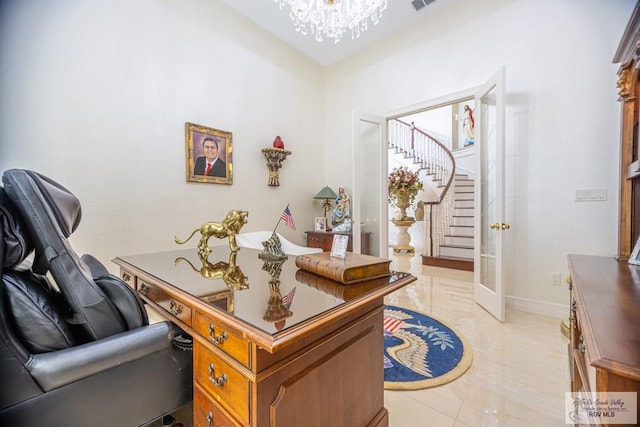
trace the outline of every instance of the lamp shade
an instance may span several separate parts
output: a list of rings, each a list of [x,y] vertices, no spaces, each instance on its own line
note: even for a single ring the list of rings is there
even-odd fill
[[[316,194],[313,198],[316,199],[334,199],[338,196],[337,195],[330,187],[326,186]]]

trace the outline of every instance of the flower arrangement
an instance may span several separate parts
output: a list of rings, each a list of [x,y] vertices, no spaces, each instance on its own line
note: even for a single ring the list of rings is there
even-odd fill
[[[388,201],[391,206],[397,206],[398,196],[405,192],[408,195],[410,207],[414,202],[417,194],[419,190],[423,189],[423,184],[418,175],[418,172],[412,172],[407,167],[402,166],[394,169],[388,176]]]

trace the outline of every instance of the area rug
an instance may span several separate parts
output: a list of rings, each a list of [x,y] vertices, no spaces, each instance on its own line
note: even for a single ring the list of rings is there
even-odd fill
[[[464,337],[450,326],[429,316],[406,309],[394,306],[386,306],[384,312],[384,388],[388,390],[414,390],[438,386],[452,381],[458,378],[468,370],[472,362],[472,353],[471,348]]]

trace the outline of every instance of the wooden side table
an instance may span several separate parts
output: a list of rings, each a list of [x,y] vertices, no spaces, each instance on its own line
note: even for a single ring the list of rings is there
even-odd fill
[[[338,232],[312,231],[306,231],[307,239],[307,247],[322,248],[324,252],[332,251],[331,250],[334,234],[346,235],[350,236],[347,248],[347,251],[352,251],[352,233]],[[361,234],[361,253],[363,254],[370,255],[370,237],[372,233],[363,231]]]

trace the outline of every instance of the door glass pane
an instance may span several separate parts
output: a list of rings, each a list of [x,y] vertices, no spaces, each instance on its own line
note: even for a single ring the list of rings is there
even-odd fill
[[[379,123],[374,123],[360,119],[359,134],[360,152],[359,161],[361,193],[362,197],[356,202],[360,204],[360,219],[361,231],[365,233],[371,233],[369,236],[369,246],[370,254],[376,256],[380,256],[379,252],[380,240],[380,215],[381,207],[380,184],[382,176],[380,145],[380,137],[381,127]],[[366,242],[363,238],[362,243]]]
[[[480,129],[482,133],[480,141],[482,141],[480,149],[482,171],[480,175],[481,179],[481,228],[480,283],[495,292],[496,288],[496,238],[499,231],[491,228],[491,224],[497,224],[500,219],[497,214],[496,197],[496,184],[497,180],[496,169],[496,132],[497,126],[496,91],[495,87],[481,98],[481,124]]]

